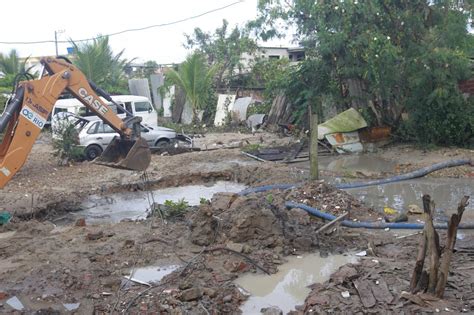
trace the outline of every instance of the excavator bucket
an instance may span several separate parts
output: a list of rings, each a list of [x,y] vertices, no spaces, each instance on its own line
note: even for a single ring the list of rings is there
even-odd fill
[[[136,140],[124,140],[119,137],[115,137],[102,154],[102,155],[95,159],[94,163],[115,168],[139,171],[144,171],[149,166],[151,159],[151,153],[147,142],[141,137]]]

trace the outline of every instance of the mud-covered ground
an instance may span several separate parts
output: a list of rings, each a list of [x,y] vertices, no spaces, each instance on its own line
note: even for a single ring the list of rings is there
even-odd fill
[[[349,207],[351,220],[380,218],[377,213],[350,195],[322,182],[307,182],[307,171],[297,165],[258,162],[241,155],[241,147],[250,144],[269,146],[289,143],[293,140],[264,133],[255,135],[241,134],[214,134],[197,140],[197,145],[208,150],[171,156],[154,155],[145,181],[141,173],[112,169],[86,162],[60,168],[51,154],[50,140],[45,136],[35,145],[27,163],[0,194],[3,209],[15,215],[11,223],[0,228],[0,313],[17,313],[5,302],[14,295],[23,303],[25,314],[62,314],[67,312],[64,303],[80,303],[75,312],[79,314],[104,314],[119,313],[142,314],[208,314],[237,313],[239,305],[248,297],[231,282],[245,272],[274,273],[287,256],[309,252],[338,253],[367,250],[368,254],[358,265],[346,267],[324,284],[315,285],[304,305],[294,312],[406,313],[441,310],[474,311],[472,255],[472,238],[469,233],[457,244],[464,247],[453,258],[453,270],[447,290],[446,301],[420,306],[401,298],[401,291],[407,290],[417,244],[417,236],[397,239],[391,231],[350,230],[340,227],[321,234],[314,233],[325,223],[301,210],[285,208],[285,201],[301,202],[337,215]],[[211,202],[190,208],[184,217],[162,221],[158,215],[143,221],[101,225],[90,225],[86,222],[57,227],[50,221],[74,209],[87,195],[140,190],[216,181],[220,179],[236,181],[252,186],[280,183],[305,183],[300,187],[286,191],[276,190],[243,196],[227,193],[215,195]],[[370,154],[393,161],[395,167],[383,174],[393,174],[453,158],[474,158],[474,152],[460,149],[444,149],[424,151],[408,146],[394,146]],[[123,277],[136,267],[179,265],[179,269],[164,278],[161,282],[148,286],[128,281]],[[354,286],[358,280],[370,286],[386,284],[387,289],[370,308],[364,307]],[[471,177],[474,170],[469,165],[436,172],[431,176],[452,177]],[[323,169],[322,176],[330,178],[337,172]],[[343,291],[350,292],[350,299],[340,296]],[[351,177],[368,175],[354,172]],[[369,174],[375,178],[381,174]]]

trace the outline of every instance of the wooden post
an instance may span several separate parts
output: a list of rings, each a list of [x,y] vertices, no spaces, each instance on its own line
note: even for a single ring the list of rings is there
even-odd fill
[[[310,120],[310,180],[319,180],[318,159],[318,125],[317,110],[313,111],[310,104],[308,108]]]
[[[449,221],[448,226],[446,245],[441,253],[441,249],[439,245],[439,236],[433,225],[434,204],[429,195],[424,195],[422,199],[423,203],[425,225],[419,246],[415,265],[410,284],[410,290],[412,294],[422,291],[434,295],[439,298],[443,298],[444,293],[449,273],[450,264],[455,246],[457,230],[464,211],[468,204],[469,196],[464,196],[458,205],[457,212],[452,215]],[[429,257],[429,264],[426,271],[424,267],[426,257]]]
[[[419,242],[418,252],[417,256],[414,270],[412,276],[410,286],[410,292],[412,293],[416,293],[418,289],[418,284],[420,281],[423,271],[424,264],[427,250],[427,245],[426,236],[424,232],[422,233],[420,244]]]
[[[453,214],[452,215],[449,221],[448,228],[446,245],[441,256],[441,260],[439,269],[438,282],[436,286],[436,296],[439,298],[443,298],[449,272],[450,264],[456,240],[457,230],[466,206],[468,205],[469,196],[464,196],[458,205],[457,213]]]

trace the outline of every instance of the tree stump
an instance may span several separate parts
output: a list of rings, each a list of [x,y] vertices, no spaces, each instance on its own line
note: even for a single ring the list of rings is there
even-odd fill
[[[439,298],[443,297],[448,277],[450,264],[452,257],[455,244],[458,227],[465,209],[468,204],[469,196],[464,196],[458,205],[457,212],[451,216],[448,225],[448,230],[446,244],[442,252],[439,245],[439,236],[433,225],[434,204],[429,195],[422,196],[425,224],[418,249],[416,261],[410,284],[410,290],[412,294],[419,292],[427,292]],[[429,258],[429,264],[425,264],[426,256]],[[425,265],[429,266],[426,271],[424,268]]]

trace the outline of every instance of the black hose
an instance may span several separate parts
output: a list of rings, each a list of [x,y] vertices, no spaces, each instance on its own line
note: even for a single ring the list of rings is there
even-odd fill
[[[13,115],[21,106],[23,102],[24,94],[24,87],[20,85],[17,89],[15,96],[11,101],[7,104],[3,113],[0,117],[0,133],[3,132],[6,127],[13,116]]]

